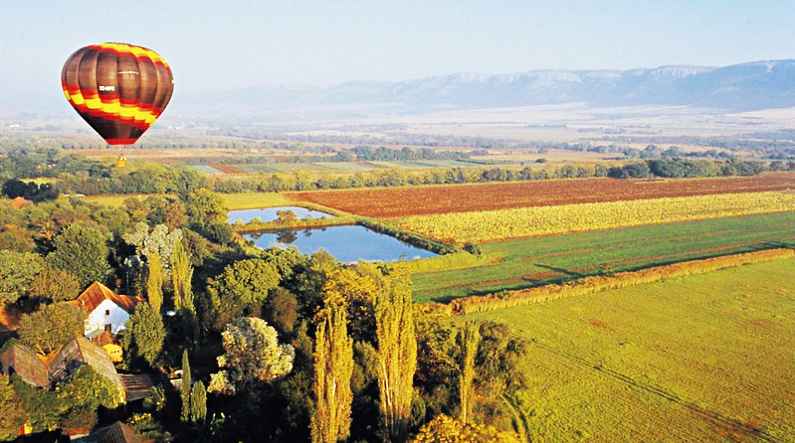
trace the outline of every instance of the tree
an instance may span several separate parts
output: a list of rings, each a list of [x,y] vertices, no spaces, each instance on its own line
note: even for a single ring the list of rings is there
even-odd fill
[[[275,247],[262,251],[260,257],[276,268],[277,272],[281,276],[282,280],[287,280],[291,279],[296,268],[303,265],[307,265],[308,257],[302,254],[295,248],[281,248]]]
[[[343,300],[337,296],[326,300],[326,306],[318,312],[313,360],[315,372],[313,382],[315,406],[311,419],[311,436],[313,443],[333,443],[348,438],[350,433],[352,393],[351,388],[351,380],[353,369],[353,340],[348,336],[347,325],[347,310]]]
[[[165,197],[157,195],[148,197],[144,202],[148,209],[147,219],[150,225],[164,224],[170,229],[175,230],[180,227],[185,225],[187,220],[184,206],[181,201],[173,197]]]
[[[123,337],[123,345],[125,350],[125,354],[129,357],[138,357],[144,359],[150,366],[154,364],[162,350],[165,337],[165,328],[160,313],[147,303],[139,303],[129,321]]]
[[[150,232],[148,225],[144,222],[140,222],[135,225],[135,229],[124,234],[123,237],[126,243],[135,246],[137,254],[149,259],[152,254],[159,255],[165,278],[170,278],[171,272],[172,255],[177,245],[181,244],[183,235],[181,230],[177,229],[170,232],[167,226],[163,224],[155,225]]]
[[[9,377],[0,373],[0,441],[7,441],[13,440],[18,437],[18,431],[25,421],[25,412],[21,405],[21,401],[18,397],[13,387],[10,383]]]
[[[4,250],[7,249],[19,252],[34,252],[36,245],[33,239],[34,234],[26,229],[10,224],[0,228],[0,250]]]
[[[106,236],[98,230],[92,227],[78,223],[67,226],[54,240],[55,250],[47,256],[48,263],[59,270],[73,273],[78,279],[83,288],[95,281],[103,282],[108,277],[110,270],[108,259],[109,250]]]
[[[247,259],[235,262],[225,267],[221,274],[208,280],[207,290],[213,315],[213,322],[216,329],[222,329],[232,320],[239,317],[259,312],[260,305],[268,297],[268,292],[279,284],[280,278],[274,267],[262,259]]]
[[[285,334],[292,334],[298,317],[298,300],[296,296],[289,291],[280,287],[278,287],[273,290],[268,303],[268,321],[276,327],[276,329]]]
[[[86,315],[81,309],[66,303],[58,303],[49,305],[43,305],[39,310],[21,317],[17,332],[21,341],[35,350],[40,354],[45,355],[57,350],[59,347],[75,337],[83,334]]]
[[[483,442],[498,443],[520,443],[514,434],[499,431],[493,427],[466,423],[442,414],[436,417],[421,428],[417,435],[410,441],[414,443],[479,443]]]
[[[193,269],[187,249],[180,240],[175,246],[171,256],[171,270],[172,286],[174,297],[174,307],[178,310],[186,310],[193,313],[195,311],[193,299],[192,285]]]
[[[54,302],[59,302],[73,300],[78,296],[81,289],[80,282],[73,274],[45,265],[40,272],[33,280],[30,287],[29,294],[34,297],[45,298],[52,300]]]
[[[192,379],[189,358],[187,350],[183,350],[182,359],[182,376],[180,388],[181,407],[181,420],[184,422],[188,422],[191,418],[191,399]]]
[[[392,441],[406,441],[413,394],[413,380],[417,362],[417,343],[414,327],[412,291],[408,277],[402,274],[397,274],[389,277],[384,288],[377,295],[374,301],[375,318],[378,349],[378,369],[377,376],[379,391],[379,407],[385,432]]]
[[[206,420],[207,408],[206,404],[207,398],[206,390],[202,381],[199,381],[193,385],[190,398],[191,404],[191,421],[194,423],[202,423]]]
[[[221,336],[225,353],[218,358],[218,365],[222,370],[212,375],[208,391],[232,395],[239,390],[244,390],[256,382],[267,383],[288,374],[292,369],[295,353],[293,347],[287,344],[279,344],[276,330],[261,319],[252,317],[238,318],[227,326]]]
[[[462,349],[462,355],[461,372],[459,378],[459,420],[464,423],[469,423],[472,418],[473,396],[473,382],[475,374],[475,358],[477,354],[480,337],[478,325],[473,322],[468,322],[464,327],[460,334]]]
[[[160,314],[163,301],[163,272],[159,254],[153,251],[148,258],[147,265],[147,278],[146,289],[148,301],[156,313]]]
[[[189,222],[195,226],[205,226],[220,223],[225,223],[227,211],[220,197],[214,193],[205,188],[201,188],[189,193],[185,198],[185,207]]]
[[[222,274],[209,283],[208,291],[238,298],[243,304],[250,305],[261,303],[267,298],[268,291],[276,287],[280,281],[280,277],[275,268],[265,260],[259,259],[246,259],[237,261],[224,268]]]
[[[483,253],[482,252],[480,248],[477,244],[471,243],[466,243],[463,248],[465,251],[473,255],[479,256]]]
[[[44,263],[42,259],[39,255],[31,253],[23,253],[6,250],[0,250],[0,303],[7,304],[14,303],[21,297],[27,294],[36,276],[44,267]]]
[[[298,219],[296,215],[293,211],[289,210],[279,210],[276,215],[277,215],[276,222],[280,224],[288,224],[296,222]]]
[[[13,199],[19,197],[24,197],[30,195],[30,188],[28,184],[20,180],[16,179],[11,179],[3,183],[2,188],[2,193],[7,197]]]

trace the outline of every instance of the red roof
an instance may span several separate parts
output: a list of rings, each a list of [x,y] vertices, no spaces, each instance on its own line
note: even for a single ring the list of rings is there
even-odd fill
[[[136,305],[143,300],[141,297],[133,297],[125,295],[117,294],[99,282],[94,282],[79,295],[76,299],[68,302],[82,309],[87,313],[91,313],[105,300],[110,300],[128,312],[132,313]]]

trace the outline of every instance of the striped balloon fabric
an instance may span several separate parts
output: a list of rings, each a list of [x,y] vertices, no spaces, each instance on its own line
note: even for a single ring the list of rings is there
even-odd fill
[[[67,100],[91,127],[111,145],[129,145],[134,143],[158,118],[169,102],[173,91],[173,75],[168,63],[155,51],[139,46],[123,43],[103,43],[83,47],[69,57],[62,70],[62,87]]]

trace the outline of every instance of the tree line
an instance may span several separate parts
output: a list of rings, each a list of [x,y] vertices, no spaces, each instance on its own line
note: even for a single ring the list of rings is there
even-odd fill
[[[606,164],[575,164],[553,165],[541,163],[530,166],[504,166],[413,169],[390,169],[334,174],[299,171],[290,173],[254,174],[241,177],[209,176],[186,167],[172,167],[155,163],[138,164],[121,169],[55,150],[41,151],[20,150],[0,159],[0,180],[11,183],[5,186],[6,196],[27,194],[38,199],[51,198],[59,194],[184,194],[187,190],[203,187],[222,193],[301,191],[307,190],[418,185],[452,184],[596,177],[626,178],[743,176],[754,175],[767,171],[795,171],[795,161],[777,161],[769,162],[738,160],[695,160],[676,157],[648,159],[617,166]],[[39,186],[39,190],[23,190],[18,180],[30,177],[50,177],[55,179],[51,185]],[[422,155],[422,151],[412,151],[412,155]]]

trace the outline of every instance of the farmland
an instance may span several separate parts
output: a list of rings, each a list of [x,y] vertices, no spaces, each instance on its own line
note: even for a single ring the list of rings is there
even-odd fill
[[[741,252],[778,245],[795,245],[795,212],[779,213],[643,226],[488,243],[481,245],[485,264],[470,268],[418,273],[413,275],[415,297],[419,300],[446,300],[453,297],[494,292],[507,289],[518,289],[557,281],[574,279],[603,272],[618,272],[703,257]]]
[[[582,203],[589,203],[714,194],[788,190],[795,189],[795,174],[781,173],[772,173],[754,177],[709,179],[647,180],[586,179],[568,180],[546,180],[542,181],[463,185],[306,192],[290,193],[293,198],[335,208],[359,215],[384,218],[457,212],[478,211]]]
[[[795,340],[795,279],[795,261],[790,259],[758,264],[589,295],[467,316],[467,319],[500,321],[509,324],[514,331],[531,340],[530,353],[523,363],[531,388],[526,394],[527,413],[533,441],[790,441],[795,431],[795,362],[791,355]]]
[[[409,217],[395,222],[398,227],[443,242],[476,242],[612,228],[681,221],[795,210],[795,194],[774,192],[759,193],[727,194],[614,202],[523,208],[478,212],[456,213]]]

